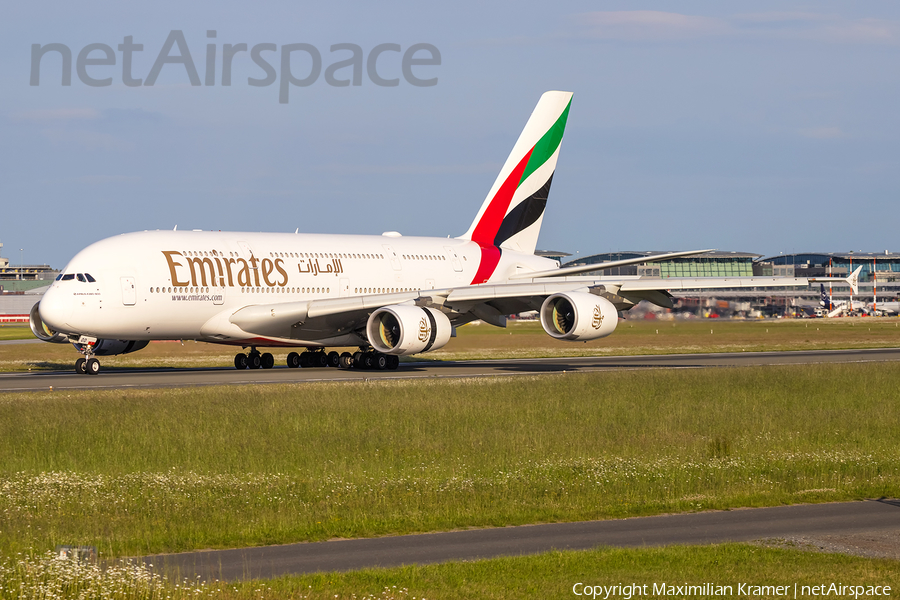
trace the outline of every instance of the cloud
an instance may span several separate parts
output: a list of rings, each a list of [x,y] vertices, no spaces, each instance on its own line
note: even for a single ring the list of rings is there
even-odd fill
[[[135,176],[119,175],[82,175],[72,180],[78,183],[90,185],[102,185],[120,183],[138,183],[141,179]]]
[[[813,139],[834,139],[844,137],[843,131],[838,127],[816,127],[810,128],[799,129],[798,132],[801,136]]]
[[[482,163],[478,164],[442,165],[374,165],[352,164],[328,164],[312,167],[315,171],[370,175],[422,175],[447,174],[475,174],[497,172],[501,169],[502,165],[498,163]]]
[[[727,21],[712,17],[686,15],[659,11],[631,11],[593,12],[576,16],[581,27],[586,28],[588,36],[600,39],[631,40],[669,40],[688,39],[726,34],[730,28]]]
[[[867,18],[851,19],[839,15],[801,12],[775,12],[740,14],[724,17],[713,17],[657,11],[600,11],[573,15],[573,35],[592,39],[634,41],[673,41],[712,38],[762,38],[816,41],[831,43],[896,44],[900,41],[900,22],[885,19]]]
[[[14,119],[19,120],[42,122],[77,121],[84,120],[92,120],[100,118],[100,112],[91,108],[58,108],[56,109],[37,109],[19,112],[11,115]]]
[[[134,145],[107,133],[78,129],[48,128],[40,130],[40,134],[56,146],[69,146],[87,150],[128,151],[133,150]]]

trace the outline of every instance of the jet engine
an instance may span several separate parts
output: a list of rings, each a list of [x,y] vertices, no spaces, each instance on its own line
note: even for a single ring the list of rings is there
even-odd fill
[[[603,297],[583,292],[568,292],[551,295],[543,302],[540,312],[541,324],[546,333],[555,339],[585,341],[601,338],[612,334],[617,326],[618,314],[613,304]]]
[[[400,355],[409,355],[436,349],[444,346],[451,337],[452,329],[449,319],[445,314],[435,309],[404,305],[381,307],[371,314],[368,320],[366,330],[368,340],[374,349],[385,354]]]
[[[150,342],[146,340],[135,341],[131,340],[98,339],[93,345],[91,353],[96,356],[110,356],[134,352],[145,348]],[[74,343],[73,345],[81,352],[83,352],[86,344]]]
[[[29,325],[34,335],[39,339],[46,342],[57,343],[68,343],[68,336],[49,329],[42,321],[39,311],[39,307],[40,303],[38,301],[32,308],[30,312]]]

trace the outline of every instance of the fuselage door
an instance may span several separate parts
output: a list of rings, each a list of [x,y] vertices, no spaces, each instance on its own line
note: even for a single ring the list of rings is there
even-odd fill
[[[251,246],[245,241],[238,241],[237,243],[240,249],[240,254],[246,259],[251,270],[256,271],[259,267],[259,262],[251,259],[255,258]],[[258,272],[254,274],[256,282],[259,283],[259,274]]]
[[[454,272],[462,272],[463,270],[461,263],[458,256],[456,252],[453,248],[448,246],[449,247],[444,247],[445,251],[451,262]]]
[[[390,260],[393,270],[398,271],[402,270],[402,266],[399,257],[394,250],[390,245],[383,245],[386,255]]]
[[[121,277],[122,299],[124,305],[129,306],[135,305],[136,301],[136,296],[135,277]]]
[[[244,241],[238,241],[237,243],[239,247],[244,258],[249,260],[253,255],[252,249],[248,243]]]

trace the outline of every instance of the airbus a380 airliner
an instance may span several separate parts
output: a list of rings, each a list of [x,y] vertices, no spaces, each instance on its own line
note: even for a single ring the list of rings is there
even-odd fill
[[[555,339],[585,341],[609,336],[616,329],[618,314],[644,299],[663,307],[672,307],[670,290],[685,289],[807,285],[824,279],[787,278],[682,278],[592,277],[579,274],[599,269],[698,254],[704,251],[679,252],[561,269],[556,261],[534,255],[538,236],[572,98],[569,92],[554,91],[543,94],[467,233],[454,239],[401,236],[395,232],[367,236],[193,231],[153,231],[125,234],[96,242],[78,253],[31,311],[31,329],[37,337],[48,342],[72,343],[83,356],[74,365],[78,373],[97,374],[101,368],[97,357],[139,351],[152,340],[190,339],[251,349],[235,355],[235,368],[272,368],[275,359],[257,348],[292,347],[306,350],[288,354],[288,366],[326,366],[370,368],[398,368],[399,357],[437,349],[448,343],[456,326],[478,319],[503,328],[505,315],[538,309],[544,331]],[[327,347],[359,347],[355,354],[328,352]],[[857,273],[843,281],[855,286]]]

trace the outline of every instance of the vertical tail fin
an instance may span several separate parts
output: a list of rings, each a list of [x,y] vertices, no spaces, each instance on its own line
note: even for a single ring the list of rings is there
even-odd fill
[[[533,112],[470,228],[460,239],[475,241],[484,248],[505,248],[526,253],[534,253],[567,119],[572,96],[571,92],[551,91],[543,94]]]
[[[821,303],[826,310],[834,310],[834,305],[830,295],[825,291],[824,284],[820,284],[821,296]]]

